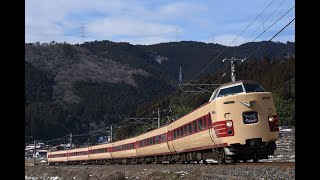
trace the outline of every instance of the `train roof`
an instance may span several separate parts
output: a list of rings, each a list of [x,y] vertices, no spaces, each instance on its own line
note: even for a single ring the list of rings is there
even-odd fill
[[[222,87],[227,86],[234,84],[243,83],[258,84],[260,84],[258,82],[251,80],[239,80],[237,81],[231,82],[223,84],[216,89],[218,89]]]

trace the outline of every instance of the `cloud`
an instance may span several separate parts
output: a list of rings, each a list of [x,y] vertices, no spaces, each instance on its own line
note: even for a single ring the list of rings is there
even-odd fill
[[[127,17],[114,17],[112,18],[107,18],[98,20],[91,23],[87,24],[89,33],[96,34],[102,37],[109,38],[113,37],[114,36],[159,36],[171,34],[175,34],[177,26],[170,25],[153,22],[143,21],[135,18]],[[177,28],[181,31],[183,31],[183,29],[181,28]]]
[[[148,37],[143,37],[131,38],[133,37],[119,39],[120,42],[129,42],[134,45],[150,45],[155,44],[168,42],[172,42],[174,38],[172,37],[163,37],[155,36],[152,36]]]
[[[228,46],[238,46],[246,42],[248,42],[248,39],[244,38],[245,37],[240,36],[237,38],[238,35],[230,34],[224,34],[216,36],[213,39],[213,43],[216,43]],[[230,44],[231,43],[233,44]]]
[[[168,1],[170,0],[156,1],[126,0],[117,1],[85,0],[26,0],[26,18],[25,23],[26,42],[35,42],[66,41],[71,43],[75,43],[81,41],[81,25],[85,26],[84,34],[88,37],[86,40],[105,40],[117,41],[128,40],[129,43],[139,43],[146,44],[153,43],[157,40],[161,41],[175,41],[178,34],[181,40],[191,40],[198,41],[211,35],[215,35],[215,42],[222,42],[240,32],[252,19],[256,13],[255,11],[261,10],[267,3],[261,2],[255,4],[250,0],[246,0],[245,3],[236,1],[228,3],[221,1],[216,2],[203,0],[195,1]],[[248,32],[241,34],[241,41],[251,33],[248,28]],[[250,31],[262,23],[253,24]],[[292,30],[286,32],[286,36],[292,34]],[[256,34],[263,30],[263,28],[259,28]],[[264,23],[266,26],[274,21]],[[246,11],[242,9],[252,9],[252,11]],[[293,25],[290,29],[294,29]]]

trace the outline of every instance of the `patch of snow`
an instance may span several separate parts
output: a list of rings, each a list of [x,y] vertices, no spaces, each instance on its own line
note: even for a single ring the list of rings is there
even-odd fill
[[[48,179],[53,180],[58,180],[60,178],[57,176],[53,177],[48,177]]]
[[[207,159],[206,161],[209,163],[217,163],[219,162],[213,159]]]
[[[168,170],[165,170],[161,172],[168,174],[171,172]]]
[[[155,60],[160,64],[163,62],[161,61],[168,60],[168,58],[167,57],[163,57],[158,55],[159,56],[156,56]]]
[[[34,180],[39,179],[37,177],[33,177],[25,176],[25,179],[30,179]]]

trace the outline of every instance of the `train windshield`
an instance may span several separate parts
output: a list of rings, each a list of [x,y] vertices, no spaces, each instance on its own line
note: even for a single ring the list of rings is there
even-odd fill
[[[221,89],[218,96],[219,97],[230,95],[231,95],[244,92],[242,86],[243,85],[238,85],[234,86]]]
[[[255,92],[265,92],[265,90],[258,84],[253,84],[245,83],[243,84],[245,89],[246,93]]]

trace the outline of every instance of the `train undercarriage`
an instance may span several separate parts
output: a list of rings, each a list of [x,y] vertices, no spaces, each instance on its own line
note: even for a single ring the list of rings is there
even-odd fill
[[[121,159],[104,159],[100,160],[78,161],[71,161],[60,163],[49,163],[49,165],[57,165],[64,164],[68,165],[85,164],[95,164],[99,165],[108,164],[148,164],[155,163],[160,164],[165,162],[170,164],[179,163],[185,164],[196,163],[201,163],[208,164],[207,160],[210,159],[216,160],[220,164],[226,164],[232,162],[238,162],[240,161],[245,162],[252,159],[255,163],[260,159],[267,159],[269,155],[273,155],[276,148],[276,144],[274,141],[266,143],[261,141],[261,139],[251,139],[246,141],[245,145],[236,144],[226,147],[215,148],[202,150],[193,152],[188,152],[158,156],[148,156],[135,158]]]

